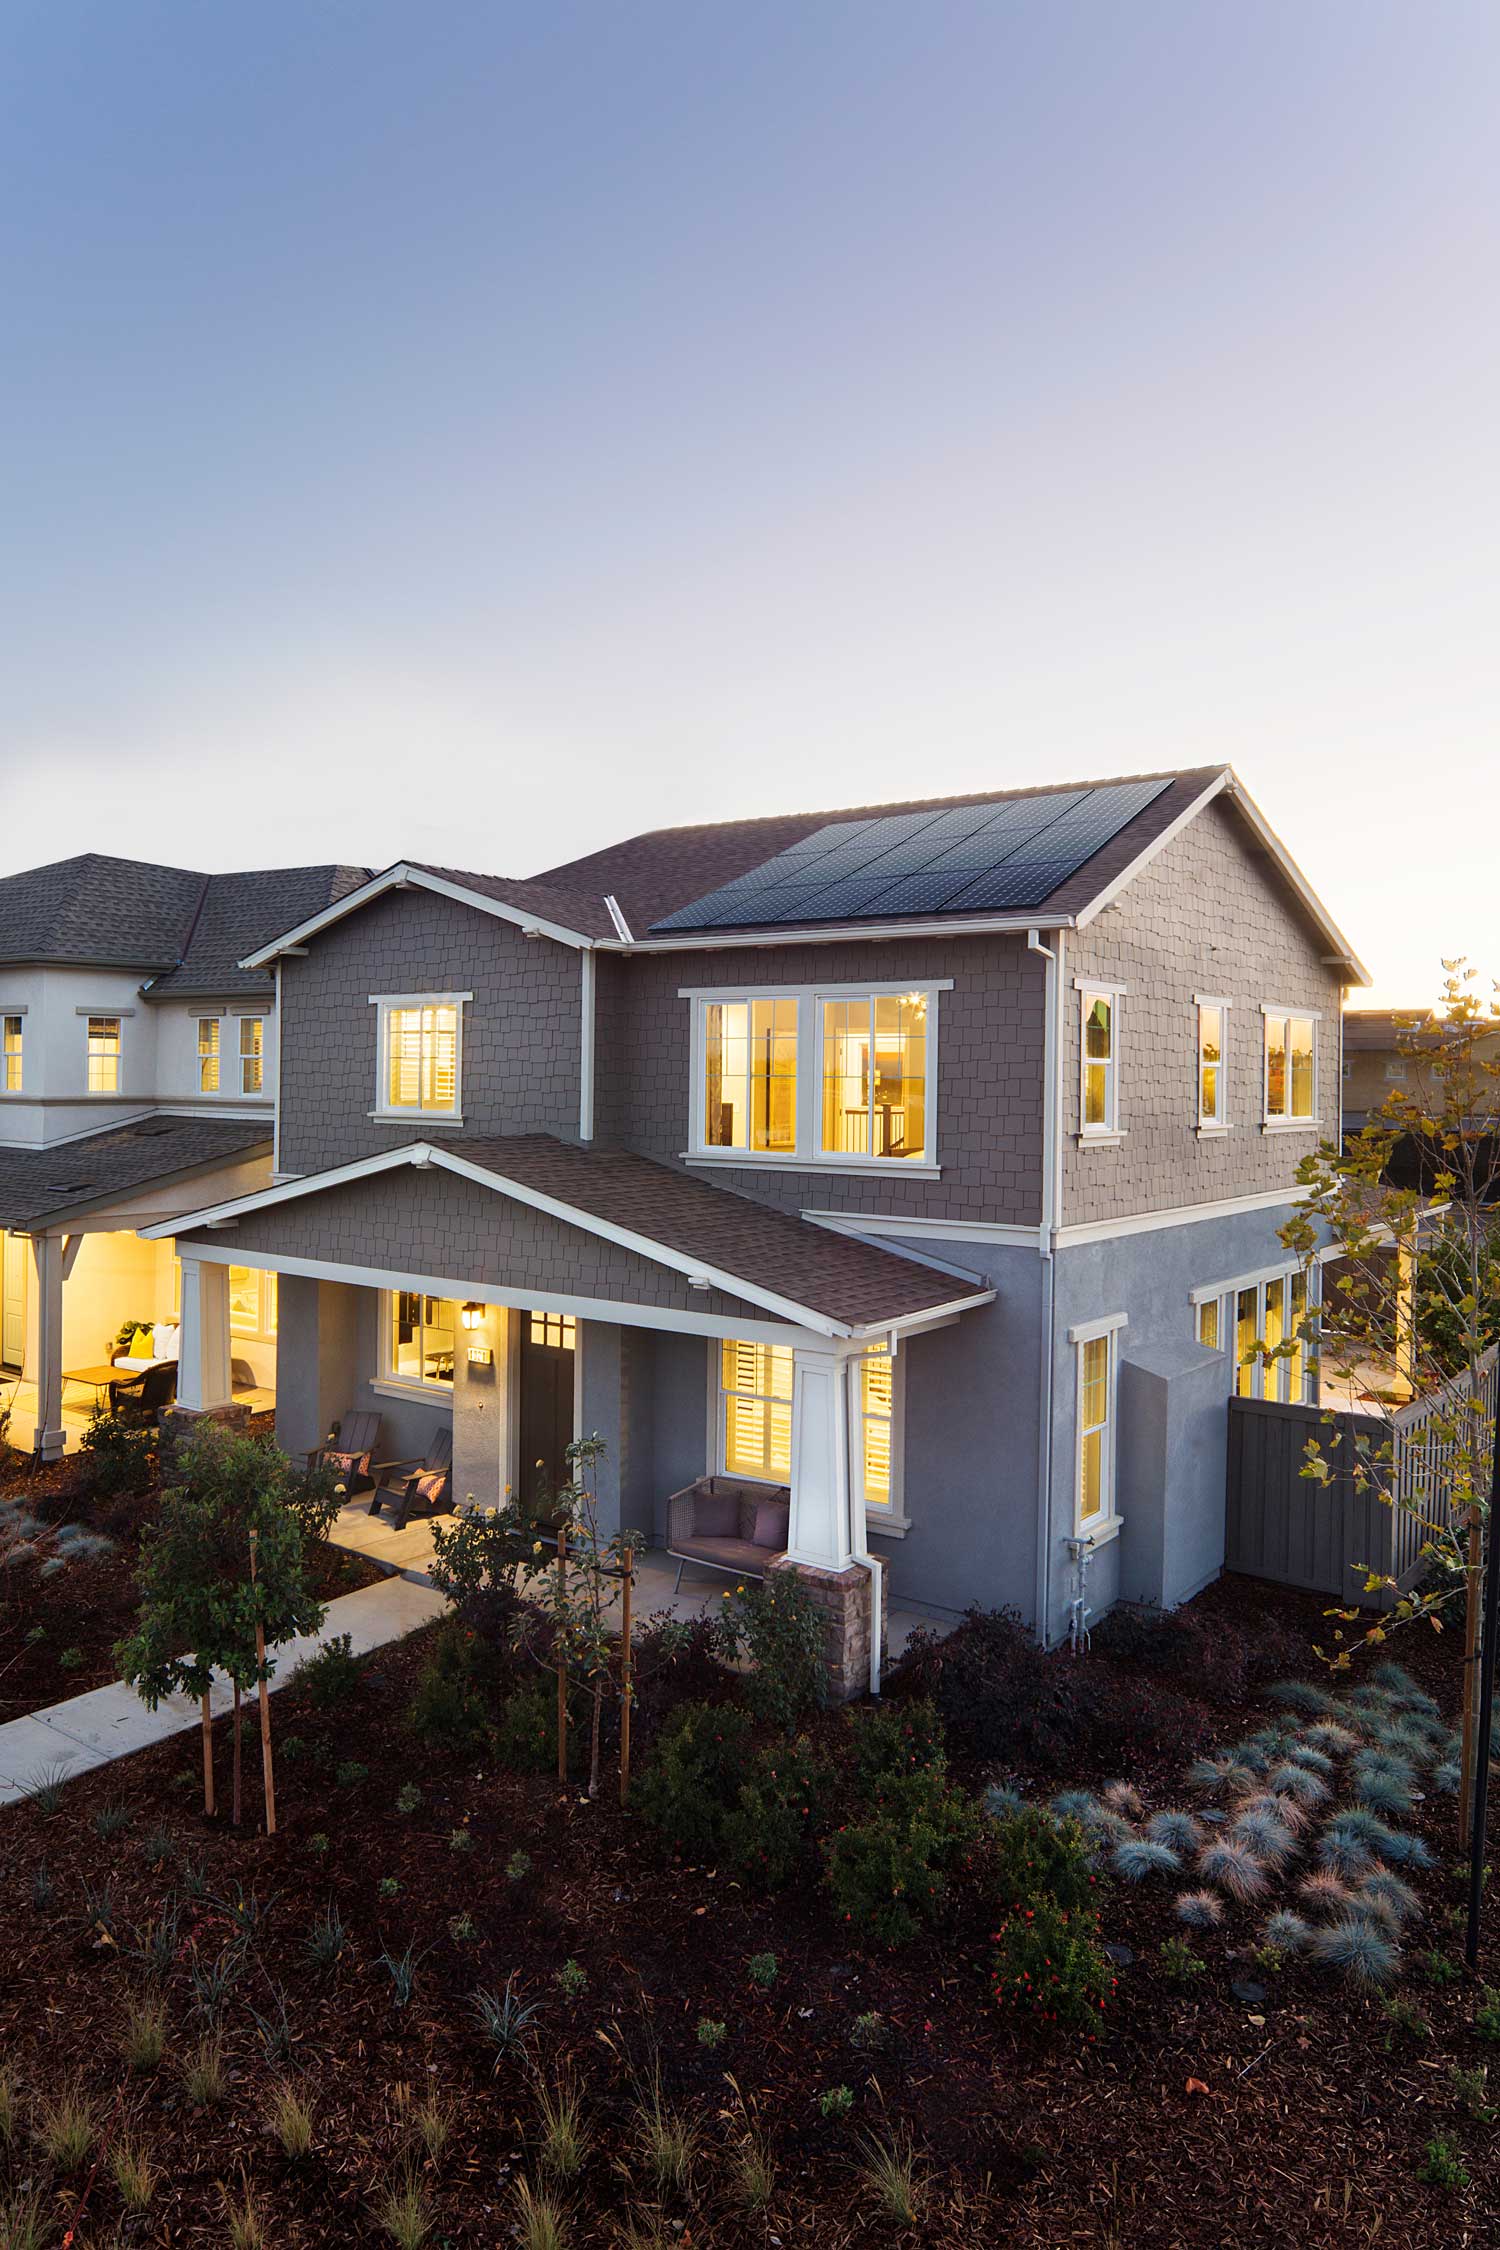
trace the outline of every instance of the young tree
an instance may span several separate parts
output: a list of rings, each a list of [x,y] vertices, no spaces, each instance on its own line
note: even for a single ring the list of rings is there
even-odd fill
[[[205,1419],[177,1446],[174,1485],[163,1492],[157,1521],[145,1534],[138,1582],[142,1599],[138,1628],[117,1650],[124,1675],[151,1709],[174,1690],[201,1698],[205,1813],[215,1811],[210,1690],[214,1670],[227,1674],[234,1687],[233,1817],[239,1819],[241,1763],[239,1716],[243,1689],[272,1675],[275,1662],[258,1650],[320,1627],[327,1610],[312,1591],[311,1550],[327,1512],[325,1495],[309,1490],[271,1439],[247,1435]]]
[[[1407,1592],[1379,1568],[1366,1568],[1366,1592],[1385,1585],[1396,1597],[1391,1607],[1350,1642],[1342,1629],[1361,1620],[1358,1608],[1338,1609],[1333,1666],[1347,1670],[1354,1652],[1420,1620],[1441,1631],[1448,1613],[1462,1605],[1467,1629],[1460,1822],[1470,1802],[1480,1597],[1494,1419],[1494,1343],[1500,1327],[1500,1246],[1494,1203],[1500,1186],[1500,1003],[1480,1000],[1474,972],[1462,960],[1447,962],[1441,1011],[1401,1021],[1396,1040],[1408,1073],[1363,1131],[1342,1146],[1326,1143],[1298,1169],[1305,1201],[1282,1237],[1312,1273],[1324,1244],[1332,1244],[1331,1281],[1312,1323],[1326,1390],[1331,1375],[1361,1407],[1391,1423],[1390,1437],[1356,1445],[1352,1473],[1355,1486],[1416,1521],[1425,1577]],[[1404,1449],[1393,1418],[1414,1395],[1430,1403],[1419,1452]],[[1326,1484],[1334,1471],[1321,1443],[1312,1440],[1302,1474]],[[1419,1189],[1392,1186],[1390,1162],[1398,1147],[1421,1184]],[[1262,1356],[1286,1356],[1298,1347],[1291,1338]]]

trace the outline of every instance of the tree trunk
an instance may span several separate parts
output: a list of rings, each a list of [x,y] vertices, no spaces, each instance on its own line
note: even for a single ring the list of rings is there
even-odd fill
[[[1482,1546],[1481,1514],[1477,1503],[1470,1508],[1467,1553],[1465,1637],[1458,1810],[1458,1841],[1463,1850],[1469,1846],[1474,1788],[1475,1741],[1478,1711]]]
[[[596,1799],[598,1792],[601,1746],[601,1734],[603,1699],[603,1687],[596,1687],[593,1694],[593,1707],[591,1725],[591,1753],[588,1792],[590,1800]]]
[[[215,1812],[215,1798],[212,1741],[212,1715],[210,1694],[206,1689],[202,1696],[202,1746],[205,1816],[212,1818]]]
[[[240,1825],[242,1804],[241,1688],[240,1681],[236,1678],[233,1684],[232,1798],[232,1823],[236,1826]]]

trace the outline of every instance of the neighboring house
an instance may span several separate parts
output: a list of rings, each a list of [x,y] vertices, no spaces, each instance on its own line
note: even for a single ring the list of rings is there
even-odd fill
[[[35,1405],[33,1444],[48,1457],[64,1445],[63,1405],[82,1413],[96,1394],[88,1384],[64,1385],[66,1374],[106,1364],[117,1331],[127,1319],[171,1331],[178,1272],[169,1244],[141,1241],[138,1225],[268,1181],[277,1070],[275,977],[268,969],[242,969],[239,958],[286,923],[326,906],[367,877],[366,869],[323,867],[215,875],[88,854],[0,879],[0,1402],[19,1381]],[[257,1273],[240,1276],[235,1293],[235,1360],[261,1385],[274,1382],[274,1283]]]
[[[1076,1605],[1184,1600],[1222,1567],[1226,1400],[1263,1382],[1253,1343],[1293,1334],[1304,1310],[1302,1279],[1280,1241],[1299,1159],[1336,1120],[1341,989],[1367,980],[1359,963],[1231,771],[1212,768],[1153,777],[655,832],[518,882],[403,862],[297,921],[245,958],[248,970],[279,972],[281,1016],[274,1185],[205,1205],[173,1227],[183,1265],[181,1403],[205,1411],[225,1405],[231,1269],[279,1277],[278,1430],[289,1449],[309,1447],[349,1407],[379,1409],[390,1455],[417,1455],[439,1424],[451,1426],[455,1493],[481,1501],[559,1479],[574,1434],[604,1437],[603,1520],[662,1533],[669,1496],[708,1471],[790,1492],[789,1555],[854,1622],[874,1587],[938,1609],[1010,1603],[1056,1638]],[[1282,1359],[1268,1378],[1283,1396],[1311,1386],[1302,1360]]]
[[[1394,1093],[1417,1098],[1423,1075],[1420,1050],[1429,1040],[1422,1027],[1428,1011],[1418,1008],[1394,1011],[1348,1009],[1343,1014],[1342,1119],[1344,1131],[1357,1131],[1370,1122]],[[1492,1063],[1500,1059],[1500,1033],[1476,1040],[1476,1054]],[[1500,1100],[1491,1087],[1486,1086],[1486,1117]]]

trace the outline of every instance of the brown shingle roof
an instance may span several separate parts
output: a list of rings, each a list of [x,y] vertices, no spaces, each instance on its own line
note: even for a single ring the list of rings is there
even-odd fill
[[[674,1168],[623,1150],[579,1147],[540,1134],[486,1139],[444,1140],[436,1153],[452,1155],[609,1225],[616,1226],[855,1329],[905,1319],[972,1297],[987,1286],[921,1265],[897,1252],[825,1228]]]
[[[26,1230],[81,1206],[93,1205],[271,1147],[270,1126],[256,1122],[155,1116],[46,1148],[0,1148],[0,1226]]]
[[[618,934],[601,892],[591,894],[585,889],[567,889],[539,879],[512,879],[411,861],[407,865],[500,903],[585,936],[613,938]]]

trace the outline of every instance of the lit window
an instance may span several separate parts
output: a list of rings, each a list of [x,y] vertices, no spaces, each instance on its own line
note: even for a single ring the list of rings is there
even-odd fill
[[[1103,1335],[1082,1340],[1078,1344],[1078,1408],[1079,1442],[1077,1517],[1079,1533],[1087,1533],[1114,1514],[1114,1407],[1117,1331],[1112,1330]]]
[[[822,1012],[822,1152],[905,1159],[925,1156],[927,995],[916,992],[904,995],[876,995],[824,1000]]]
[[[533,1345],[557,1349],[574,1350],[576,1343],[576,1326],[574,1316],[531,1311],[528,1316],[528,1340]]]
[[[449,1390],[453,1386],[455,1335],[459,1324],[457,1302],[439,1299],[420,1292],[400,1291],[388,1295],[387,1374],[401,1381]]]
[[[797,1139],[797,1087],[798,1003],[794,996],[704,1003],[705,1102],[703,1132],[705,1147],[794,1153]]]
[[[1117,1131],[1116,1028],[1116,994],[1107,990],[1084,988],[1081,992],[1082,1016],[1082,1075],[1081,1114],[1083,1135],[1109,1133]]]
[[[1197,1339],[1206,1349],[1217,1350],[1221,1348],[1221,1320],[1220,1299],[1212,1298],[1199,1304],[1196,1309],[1196,1327]]]
[[[22,1089],[23,1047],[23,1018],[17,1014],[3,1018],[3,1084],[5,1092],[18,1094]]]
[[[429,1001],[382,1003],[384,1063],[381,1106],[388,1112],[415,1111],[457,1115],[458,1103],[459,1004],[454,998]]]
[[[1387,1059],[1384,1068],[1384,1076],[1387,1081],[1402,1082],[1407,1079],[1407,1064],[1403,1058]]]
[[[258,1095],[262,1093],[264,1081],[264,1019],[257,1017],[241,1017],[239,1021],[239,1048],[241,1093],[245,1095]]]
[[[785,1483],[790,1478],[793,1352],[788,1348],[725,1339],[721,1359],[723,1465],[725,1473]]]
[[[244,1335],[270,1338],[276,1334],[277,1277],[274,1271],[232,1266],[229,1270],[228,1290],[231,1332]]]
[[[1308,1015],[1269,1013],[1265,1014],[1265,1117],[1267,1122],[1313,1122],[1315,1117],[1315,1049],[1316,1019]]]
[[[1311,1340],[1307,1335],[1309,1288],[1307,1275],[1298,1268],[1238,1290],[1235,1301],[1236,1392],[1240,1397],[1286,1403],[1316,1402],[1316,1364]]]
[[[1236,1299],[1236,1387],[1238,1395],[1245,1399],[1259,1396],[1260,1363],[1257,1354],[1259,1311],[1259,1290],[1252,1287],[1238,1292]]]
[[[1198,1122],[1200,1127],[1221,1126],[1226,1122],[1226,1090],[1224,1078],[1224,1060],[1227,1014],[1223,1002],[1199,1002],[1197,1011],[1198,1041]]]
[[[119,1090],[121,1035],[121,1019],[117,1016],[92,1016],[87,1017],[87,1089],[90,1094],[114,1093]]]
[[[197,1042],[199,1091],[203,1093],[217,1093],[220,1086],[220,1022],[216,1019],[200,1019],[197,1028]]]
[[[858,1364],[860,1440],[858,1466],[862,1477],[864,1505],[870,1509],[893,1513],[894,1403],[894,1367],[887,1345],[872,1348]]]
[[[1307,1403],[1309,1368],[1308,1342],[1305,1333],[1308,1299],[1307,1275],[1299,1270],[1291,1275],[1289,1283],[1289,1335],[1293,1348],[1287,1364],[1287,1393],[1292,1402]]]

